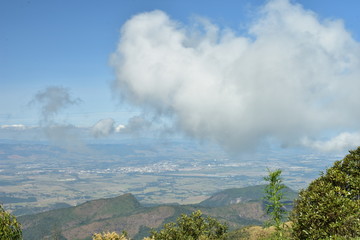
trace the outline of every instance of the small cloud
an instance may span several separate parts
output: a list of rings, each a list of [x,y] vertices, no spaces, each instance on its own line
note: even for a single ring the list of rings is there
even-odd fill
[[[307,138],[303,139],[302,143],[304,146],[312,148],[321,151],[329,152],[340,151],[348,150],[353,149],[360,145],[360,133],[358,132],[352,133],[346,132],[344,132],[326,141],[314,141]]]
[[[121,132],[123,133],[132,134],[137,134],[144,131],[149,129],[151,125],[152,125],[150,121],[141,116],[134,116],[129,119],[127,124],[121,128]]]
[[[82,134],[81,133],[82,129],[72,125],[57,124],[53,124],[50,126],[48,126],[43,129],[48,139],[53,143],[58,146],[66,149],[72,151],[83,151],[87,150],[87,149],[84,143],[80,138]]]
[[[106,137],[110,135],[115,133],[128,134],[132,134],[136,135],[144,132],[149,129],[152,125],[150,121],[141,116],[132,116],[128,121],[126,125],[120,124],[116,126],[115,127],[115,122],[112,118],[108,118],[99,120],[96,124],[91,127],[91,132],[92,134],[95,138]]]
[[[122,131],[126,128],[125,126],[120,124],[120,126],[119,124],[116,128],[115,126],[115,132],[118,133]]]
[[[105,137],[108,136],[116,131],[117,131],[118,127],[115,128],[114,126],[115,122],[112,118],[106,118],[108,119],[103,119],[98,121],[91,129],[92,135],[97,138],[101,137]]]
[[[11,125],[1,125],[0,128],[3,129],[19,130],[25,130],[29,128],[29,127],[26,126],[22,124],[15,124]]]

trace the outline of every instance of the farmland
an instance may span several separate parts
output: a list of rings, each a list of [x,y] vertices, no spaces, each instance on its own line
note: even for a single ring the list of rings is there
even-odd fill
[[[228,188],[239,187],[261,184],[268,168],[281,168],[283,172],[284,182],[293,189],[298,189],[303,187],[319,175],[320,171],[324,169],[339,157],[311,154],[291,151],[264,151],[249,158],[244,155],[240,156],[231,156],[220,149],[210,145],[185,142],[155,142],[149,143],[127,143],[88,145],[85,150],[74,152],[46,144],[4,143],[0,144],[0,201],[4,203],[5,207],[17,215],[28,214],[70,205],[74,206],[88,200],[118,196],[125,193],[132,193],[144,204],[175,203],[184,204],[201,202],[215,192]]]

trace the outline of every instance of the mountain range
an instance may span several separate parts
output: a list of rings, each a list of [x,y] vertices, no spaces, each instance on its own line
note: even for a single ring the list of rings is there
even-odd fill
[[[77,206],[58,209],[32,215],[19,216],[18,220],[22,223],[24,240],[55,239],[61,240],[72,239],[86,240],[91,239],[92,233],[111,231],[122,232],[124,229],[132,239],[141,239],[146,236],[148,236],[151,229],[158,229],[165,223],[175,221],[182,214],[189,214],[196,210],[201,210],[204,215],[211,216],[222,222],[228,224],[230,229],[235,229],[243,226],[252,225],[261,225],[267,218],[264,211],[264,203],[263,199],[265,185],[259,185],[250,187],[229,189],[216,193],[209,198],[197,204],[187,205],[179,205],[175,204],[169,205],[144,206],[130,193],[113,198],[101,199],[89,201]],[[291,203],[298,194],[289,188],[285,188],[285,199]]]

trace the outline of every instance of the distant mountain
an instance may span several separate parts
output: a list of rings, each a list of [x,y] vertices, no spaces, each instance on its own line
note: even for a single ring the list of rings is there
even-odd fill
[[[107,224],[109,219],[113,219],[130,216],[143,208],[132,194],[126,194],[118,197],[106,199],[93,200],[77,206],[49,211],[33,215],[22,216],[18,218],[23,227],[24,239],[42,239],[46,237],[50,237],[56,235],[61,235],[67,239],[85,238],[82,236],[91,236],[91,233],[95,232],[108,230]]]
[[[255,186],[251,186],[242,188],[237,188],[227,189],[219,192],[215,194],[209,198],[205,200],[200,203],[201,206],[212,207],[216,207],[223,206],[240,203],[245,203],[253,201],[262,201],[263,195],[264,197],[264,192],[266,185],[259,185]],[[287,187],[283,190],[284,192],[284,200],[291,202],[297,197],[297,192]]]
[[[160,228],[164,223],[174,221],[183,213],[188,214],[199,209],[206,215],[214,217],[221,221],[226,222],[232,228],[237,228],[241,226],[261,224],[266,220],[262,199],[264,186],[254,186],[240,189],[235,188],[222,191],[213,195],[213,196],[199,204],[191,205],[162,205],[150,207],[142,206],[132,194],[127,194],[112,198],[89,201],[83,204],[73,207],[59,209],[32,215],[21,216],[17,219],[22,223],[24,239],[28,240],[51,239],[80,239],[84,240],[91,239],[92,234],[96,232],[111,231],[120,232],[125,229],[133,239],[140,239],[148,235],[151,228]],[[289,195],[296,193],[289,189]]]

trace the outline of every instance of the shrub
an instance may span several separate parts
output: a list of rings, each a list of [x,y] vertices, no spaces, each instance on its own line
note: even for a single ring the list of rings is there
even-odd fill
[[[215,239],[219,240],[224,239],[227,231],[227,226],[220,223],[216,220],[212,218],[208,217],[203,217],[201,211],[199,210],[194,212],[189,216],[183,214],[177,219],[176,223],[169,223],[165,224],[162,230],[158,231],[152,231],[151,235],[151,239],[158,240],[210,240]]]
[[[95,233],[93,236],[93,240],[127,240],[126,236],[124,234],[120,235],[115,232],[109,232],[105,233],[105,232],[103,233]]]
[[[0,206],[0,240],[10,240],[8,239],[15,240],[22,239],[22,233],[20,224],[17,221],[16,217],[9,213],[5,211],[1,205]]]
[[[350,152],[343,160],[335,162],[333,166],[329,169],[317,179],[312,182],[306,190],[302,190],[299,194],[299,198],[295,201],[295,205],[290,218],[293,222],[293,237],[296,239],[327,239],[348,238],[360,237],[360,147],[355,150]]]

